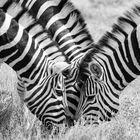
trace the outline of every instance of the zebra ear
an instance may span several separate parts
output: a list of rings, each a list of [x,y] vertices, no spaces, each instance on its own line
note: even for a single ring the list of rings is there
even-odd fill
[[[100,79],[102,75],[102,71],[101,67],[97,64],[96,63],[92,63],[90,66],[90,71],[91,71],[94,76],[95,74],[95,78],[96,76],[99,80]]]

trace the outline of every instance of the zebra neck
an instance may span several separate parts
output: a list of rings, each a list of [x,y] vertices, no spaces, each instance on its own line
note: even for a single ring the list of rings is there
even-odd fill
[[[20,3],[19,0],[10,0],[12,1],[6,0],[1,0],[0,3],[0,9],[4,10],[2,11],[8,14],[19,24],[23,27],[25,31],[33,37],[43,50],[46,54],[46,56],[48,56],[54,60],[59,61],[66,61],[67,58],[64,56],[59,47],[57,43],[53,40],[52,39],[48,31],[42,27],[43,22],[43,21],[38,20],[29,12],[27,8],[23,7]],[[25,1],[30,3],[32,1],[28,0],[30,1]]]
[[[103,63],[104,70],[106,74],[106,76],[109,80],[112,83],[116,84],[120,89],[124,89],[129,83],[138,77],[139,74],[140,76],[140,44],[139,46],[140,40],[139,41],[140,35],[140,26],[138,26],[128,35],[129,36],[125,38],[124,42],[116,43],[115,41],[111,40],[110,39],[108,45],[103,47],[103,52],[101,53],[97,53],[98,61],[100,57],[100,61],[102,65]]]
[[[20,75],[22,75],[24,71],[27,71],[30,67],[30,71],[28,71],[30,74],[31,70],[31,69],[35,69],[40,64],[37,62],[41,62],[40,58],[45,59],[45,57],[44,53],[41,48],[38,47],[38,46],[30,35],[25,32],[23,28],[13,19],[9,15],[5,13],[1,10],[0,13],[0,62],[4,62],[6,63],[12,68]],[[27,72],[25,75],[27,78],[29,74],[27,75],[26,76]]]
[[[27,9],[29,14],[34,18],[37,19],[41,26],[49,31],[50,35],[55,42],[58,43],[58,49],[60,49],[63,54],[69,62],[74,61],[74,59],[82,52],[80,51],[84,52],[88,50],[91,43],[93,43],[93,40],[90,34],[87,29],[84,19],[81,14],[69,0],[51,0],[53,1],[47,0],[42,1],[38,0],[21,0],[18,2],[22,5],[21,6]]]

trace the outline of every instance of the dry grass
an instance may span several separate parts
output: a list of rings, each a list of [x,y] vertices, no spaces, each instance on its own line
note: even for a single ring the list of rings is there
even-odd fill
[[[12,106],[0,106],[0,110],[3,110],[4,117],[1,118],[2,115],[0,115],[0,123],[2,123],[0,129],[0,140],[42,140],[46,139],[51,140],[139,140],[140,138],[140,96],[140,88],[139,86],[140,82],[140,78],[138,78],[127,87],[123,92],[120,97],[120,110],[116,117],[109,122],[102,122],[98,127],[93,125],[87,126],[79,125],[77,124],[65,133],[63,127],[61,132],[58,136],[48,135],[46,133],[42,134],[40,121],[34,120],[34,116],[29,112],[26,113],[26,117],[23,113],[25,110],[24,106],[20,104],[20,101],[16,89],[16,74],[5,64],[1,66],[0,73],[0,89],[1,93],[5,93],[11,96],[6,97],[5,94],[1,94],[1,100],[5,99],[9,102],[8,97],[13,96],[13,102]],[[135,0],[78,0],[72,0],[78,8],[82,13],[88,25],[88,27],[95,41],[96,42],[102,35],[106,30],[110,30],[111,26],[119,15],[121,15],[127,7]],[[8,113],[4,113],[4,107],[8,107]]]

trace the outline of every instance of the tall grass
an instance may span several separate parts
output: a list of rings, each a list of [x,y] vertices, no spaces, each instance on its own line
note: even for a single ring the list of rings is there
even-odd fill
[[[51,140],[139,140],[140,138],[140,86],[139,88],[140,82],[140,78],[137,79],[128,86],[123,92],[120,97],[120,108],[118,114],[109,122],[100,122],[100,126],[93,125],[85,126],[82,124],[77,124],[69,129],[65,131],[65,127],[61,126],[61,130],[59,135],[54,135],[52,130],[52,134],[48,135],[48,131],[45,131],[43,125],[42,127],[41,122],[36,119],[27,109],[21,102],[17,93],[16,86],[17,79],[14,71],[6,65],[2,63],[0,70],[0,140],[46,140],[44,139]],[[122,14],[126,8],[132,4],[136,0],[130,0],[132,1],[126,0],[72,0],[75,4],[77,8],[81,11],[85,19],[89,29],[95,41],[96,42],[102,35],[106,30],[110,30],[112,25],[116,20],[118,16]]]

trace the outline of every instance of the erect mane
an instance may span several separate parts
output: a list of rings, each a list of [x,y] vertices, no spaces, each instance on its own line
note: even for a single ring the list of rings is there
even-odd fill
[[[97,49],[101,50],[104,46],[106,46],[110,45],[110,40],[114,40],[116,39],[114,38],[119,39],[118,35],[119,36],[122,34],[126,37],[130,34],[132,30],[131,29],[129,30],[130,25],[132,29],[133,26],[133,29],[137,27],[140,23],[140,3],[138,3],[135,5],[123,14],[123,16],[118,17],[117,21],[118,22],[113,24],[112,29],[110,32],[106,32],[97,43],[99,48]]]
[[[117,22],[112,25],[112,29],[111,31],[107,31],[96,44],[92,44],[93,48],[92,46],[93,49],[88,52],[84,57],[80,64],[80,70],[79,79],[82,79],[84,82],[88,75],[88,65],[92,60],[92,59],[97,53],[104,52],[105,49],[109,46],[116,47],[116,40],[119,40],[121,43],[120,37],[124,36],[123,37],[123,38],[128,36],[132,31],[135,28],[140,24],[140,3],[139,3],[135,5],[127,11],[121,16],[117,19]],[[117,46],[118,48],[118,45]]]

